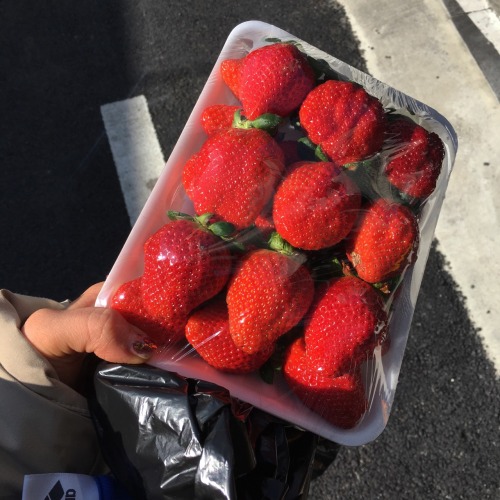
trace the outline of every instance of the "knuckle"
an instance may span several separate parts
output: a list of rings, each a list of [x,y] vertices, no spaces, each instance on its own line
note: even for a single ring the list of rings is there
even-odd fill
[[[112,346],[115,341],[118,327],[117,322],[118,318],[114,311],[110,309],[100,309],[94,308],[88,318],[88,333],[91,345],[94,352],[105,350],[111,346]]]

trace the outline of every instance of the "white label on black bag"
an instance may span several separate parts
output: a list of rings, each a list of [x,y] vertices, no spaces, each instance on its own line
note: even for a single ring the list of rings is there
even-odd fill
[[[100,496],[98,487],[94,478],[90,476],[80,474],[64,473],[55,473],[53,474],[38,474],[25,476],[23,486],[23,493],[22,500],[99,500]]]

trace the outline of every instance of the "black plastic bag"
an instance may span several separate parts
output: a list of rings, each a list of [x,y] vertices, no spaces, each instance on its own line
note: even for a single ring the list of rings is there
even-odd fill
[[[96,370],[94,382],[95,392],[90,404],[104,456],[117,480],[137,499],[238,499],[242,500],[259,499],[286,500],[307,498],[311,478],[322,473],[334,459],[339,449],[337,444],[328,442],[236,399],[230,397],[228,391],[211,383],[183,378],[173,373],[147,366],[118,365],[103,363]]]

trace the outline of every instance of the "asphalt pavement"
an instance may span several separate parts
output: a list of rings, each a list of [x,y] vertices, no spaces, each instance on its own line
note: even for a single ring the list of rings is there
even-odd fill
[[[0,253],[0,286],[22,293],[62,299],[77,297],[87,286],[106,277],[130,230],[130,215],[103,119],[103,106],[137,97],[144,98],[164,159],[168,157],[231,29],[242,21],[257,19],[271,23],[441,111],[457,129],[462,156],[458,156],[426,269],[409,338],[392,413],[385,431],[373,442],[360,447],[342,448],[336,461],[311,487],[311,499],[442,499],[500,499],[500,388],[491,347],[481,329],[488,328],[496,310],[490,303],[497,294],[498,262],[491,262],[497,240],[498,214],[495,195],[498,181],[498,142],[493,131],[498,120],[498,101],[441,0],[430,9],[429,2],[378,2],[378,8],[368,12],[362,2],[304,1],[235,3],[230,1],[156,2],[148,0],[40,2],[22,0],[0,3],[0,158],[2,165],[0,180],[2,249]],[[441,37],[435,40],[425,30],[431,25]],[[150,188],[154,181],[150,173],[142,181]],[[410,29],[403,21],[414,19]],[[485,270],[484,253],[490,256]],[[462,252],[468,259],[457,260]]]

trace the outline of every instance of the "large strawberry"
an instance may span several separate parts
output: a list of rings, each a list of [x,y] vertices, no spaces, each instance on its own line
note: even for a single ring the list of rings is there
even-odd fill
[[[414,214],[406,206],[381,198],[365,206],[352,233],[348,236],[346,246],[347,256],[359,277],[371,283],[382,282],[402,273],[406,267],[415,261],[419,242],[419,229],[418,222]]]
[[[261,212],[271,198],[284,170],[284,159],[282,150],[268,133],[258,129],[241,129],[231,128],[214,134],[207,139],[200,151],[192,156],[185,165],[183,175],[183,185],[194,206],[197,213],[212,213],[240,229],[250,226]]]
[[[426,130],[408,118],[400,117],[390,121],[387,134],[388,161],[385,168],[385,173],[389,182],[405,194],[413,198],[424,199],[431,195],[435,188],[441,170],[445,152],[443,143],[437,134]]]
[[[277,232],[293,246],[306,250],[317,250],[335,245],[347,236],[355,223],[361,203],[360,191],[353,181],[346,175],[341,167],[331,162],[300,162],[288,167],[291,171],[279,186],[274,198],[273,217]]]
[[[230,332],[236,345],[248,354],[262,351],[299,322],[307,311],[314,294],[314,286],[310,273],[300,260],[280,252],[266,249],[250,251],[243,259],[229,282],[226,300],[228,307]]]
[[[300,124],[314,143],[320,145],[324,153],[332,160],[340,164],[345,164],[359,161],[380,151],[384,140],[384,134],[386,126],[386,116],[382,105],[378,99],[370,95],[358,84],[351,82],[328,80],[311,91],[302,104],[299,112]]]
[[[110,307],[120,312],[125,318],[125,319],[145,332],[154,341],[162,345],[178,342],[184,338],[184,330],[187,319],[187,315],[154,316],[145,309],[142,298],[141,283],[141,278],[137,278],[121,285],[116,291],[112,297]]]
[[[273,347],[270,343],[264,350],[251,354],[246,353],[236,346],[229,332],[228,312],[224,297],[218,297],[195,311],[188,320],[185,331],[187,340],[207,363],[221,371],[240,374],[255,371],[267,361],[273,352]]]
[[[382,343],[385,338],[388,320],[383,301],[376,290],[369,284],[353,276],[338,278],[320,286],[308,314],[304,332],[305,345],[307,356],[311,365],[326,376],[339,376],[357,366],[373,355],[373,351],[376,345]]]
[[[232,257],[227,244],[210,230],[206,223],[207,216],[196,219],[182,218],[165,224],[144,243],[144,270],[141,282],[142,299],[147,312],[155,317],[177,318],[186,317],[193,309],[220,292],[228,280],[232,267]]]
[[[239,60],[227,60],[222,63],[221,74],[223,79],[242,103],[245,117],[252,120],[265,113],[272,113],[283,117],[287,116],[299,106],[308,93],[315,86],[315,75],[306,58],[294,45],[286,43],[277,43],[259,48],[251,52]]]
[[[319,370],[309,364],[303,337],[301,337],[292,344],[287,353],[283,368],[284,377],[290,387],[303,404],[335,426],[347,429],[357,425],[367,409],[368,405],[359,369],[336,377],[327,376]]]

